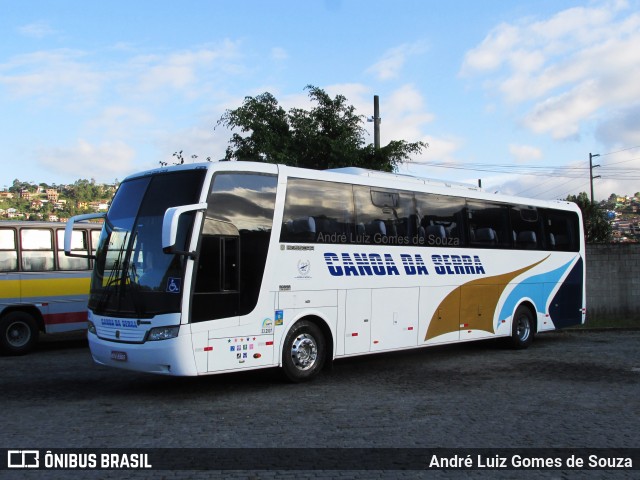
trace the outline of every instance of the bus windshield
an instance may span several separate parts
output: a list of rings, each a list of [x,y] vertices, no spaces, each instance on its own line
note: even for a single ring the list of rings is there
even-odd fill
[[[180,311],[180,307],[184,270],[184,256],[177,254],[165,254],[162,249],[162,224],[164,213],[168,208],[198,202],[206,170],[188,170],[135,178],[123,182],[117,192],[110,207],[99,242],[95,267],[92,279],[89,306],[95,313],[105,315],[113,314],[138,318],[149,318],[155,315]],[[185,250],[193,224],[193,214],[181,215],[177,246]]]

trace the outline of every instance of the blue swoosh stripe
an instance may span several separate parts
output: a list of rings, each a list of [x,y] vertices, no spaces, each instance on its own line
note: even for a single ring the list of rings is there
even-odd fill
[[[498,318],[496,328],[499,326],[501,319],[505,318],[513,314],[517,301],[518,303],[522,297],[528,297],[533,300],[537,308],[542,305],[544,307],[552,291],[560,279],[568,269],[574,260],[571,260],[566,264],[552,271],[546,273],[533,276],[524,280],[514,288],[507,298],[502,308]]]

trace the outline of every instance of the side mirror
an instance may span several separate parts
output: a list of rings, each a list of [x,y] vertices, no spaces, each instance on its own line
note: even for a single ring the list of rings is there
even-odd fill
[[[175,253],[189,256],[193,258],[195,256],[195,252],[190,252],[176,249],[176,244],[179,222],[181,215],[190,212],[206,211],[208,204],[204,201],[203,203],[193,204],[176,207],[172,207],[167,209],[164,215],[162,229],[162,247],[165,252],[170,253]]]
[[[94,213],[92,214],[86,214],[74,216],[69,219],[67,223],[65,228],[64,243],[64,251],[66,256],[84,258],[95,259],[95,255],[89,254],[81,254],[71,253],[71,248],[73,229],[74,224],[84,221],[92,219],[105,218],[106,214],[104,213]]]

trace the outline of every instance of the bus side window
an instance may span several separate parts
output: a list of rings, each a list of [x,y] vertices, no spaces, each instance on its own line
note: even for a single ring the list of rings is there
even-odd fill
[[[547,248],[551,250],[566,251],[579,251],[579,224],[577,214],[570,212],[564,212],[557,210],[547,210],[545,213],[546,220],[545,225]]]
[[[18,267],[16,243],[15,230],[11,228],[2,228],[0,231],[0,271],[6,272],[11,271],[17,271]]]
[[[91,254],[95,255],[99,244],[100,234],[101,236],[101,230],[99,229],[93,229],[90,231],[91,245]]]
[[[468,208],[470,243],[472,247],[485,248],[508,248],[512,246],[513,242],[513,232],[509,230],[508,211],[508,207],[505,205],[479,201],[467,201]]]
[[[358,228],[357,232],[364,232],[365,236],[357,235],[357,243],[400,245],[412,244],[417,232],[414,198],[413,192],[400,191],[364,186],[353,186],[354,193],[356,216]]]
[[[417,213],[419,218],[419,227],[420,245],[437,246],[461,247],[466,245],[464,222],[465,199],[457,197],[447,197],[433,194],[421,193],[415,193]]]
[[[350,243],[356,230],[353,218],[353,200],[352,185],[307,179],[288,178],[287,188],[280,241],[291,243]]]
[[[27,228],[21,230],[22,262],[22,269],[25,271],[50,271],[54,270],[54,256],[52,230],[48,229],[35,229]]]
[[[60,228],[57,232],[57,252],[58,266],[60,270],[87,270],[89,267],[89,262],[88,258],[69,257],[64,254],[64,239],[65,231]],[[82,230],[74,230],[72,236],[72,243],[71,248],[73,253],[88,255],[87,232]]]
[[[510,208],[510,215],[511,227],[516,249],[538,249],[542,247],[542,241],[543,237],[541,225],[537,209],[533,207],[523,206],[515,206]]]

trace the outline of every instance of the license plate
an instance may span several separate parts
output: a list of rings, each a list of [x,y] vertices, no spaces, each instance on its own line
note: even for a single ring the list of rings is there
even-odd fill
[[[111,359],[115,361],[119,361],[126,362],[127,360],[127,354],[126,352],[116,351],[112,351],[111,354]]]

